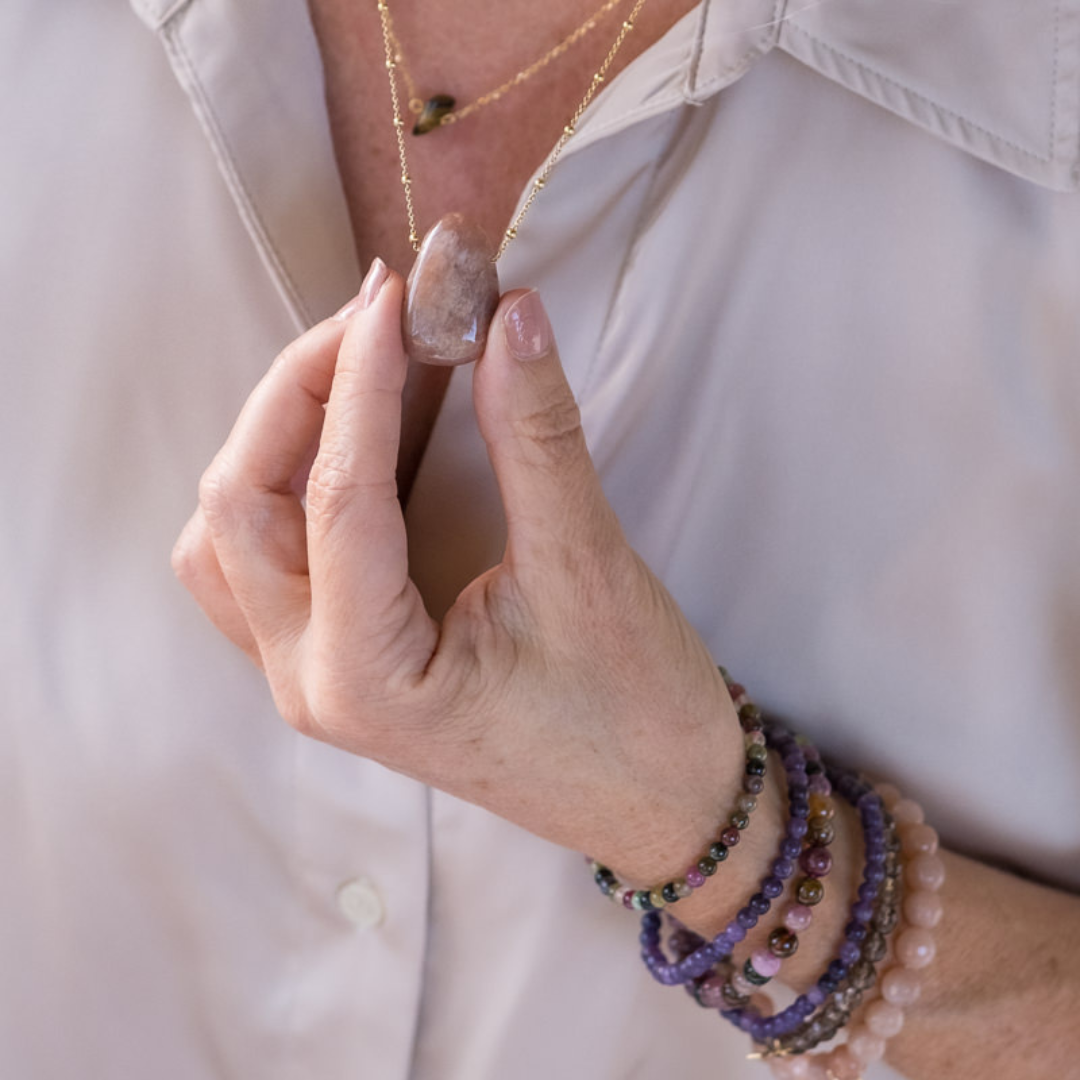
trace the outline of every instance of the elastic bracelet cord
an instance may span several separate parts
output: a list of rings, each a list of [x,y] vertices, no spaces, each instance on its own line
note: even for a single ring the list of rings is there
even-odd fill
[[[773,900],[783,893],[785,880],[793,874],[809,828],[808,822],[811,806],[806,755],[796,738],[778,725],[764,725],[766,745],[780,755],[786,770],[789,818],[777,855],[758,889],[722,932],[710,942],[704,942],[687,955],[673,962],[668,960],[661,944],[661,918],[654,910],[643,915],[640,939],[643,959],[652,976],[663,985],[682,985],[699,978],[720,962],[729,960],[736,946],[770,909]],[[740,714],[748,711],[758,725],[762,723],[760,711],[755,706],[740,708]],[[813,798],[816,806],[821,796],[815,792]]]
[[[720,864],[727,859],[730,850],[740,842],[742,831],[748,827],[757,804],[757,796],[763,791],[767,765],[767,748],[759,710],[740,711],[740,723],[743,729],[746,754],[743,781],[743,791],[725,825],[701,857],[688,867],[683,876],[648,888],[637,889],[623,884],[609,868],[594,860],[587,859],[596,883],[601,892],[615,903],[629,909],[647,912],[661,910],[689,896],[717,872]]]

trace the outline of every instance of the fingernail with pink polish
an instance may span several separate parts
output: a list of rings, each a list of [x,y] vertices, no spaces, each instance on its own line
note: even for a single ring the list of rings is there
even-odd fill
[[[369,306],[374,299],[389,273],[386,264],[377,256],[373,261],[362,283],[358,294],[350,300],[331,317],[336,320],[343,321],[351,317],[356,311]]]
[[[358,297],[360,308],[367,308],[374,302],[387,278],[389,273],[388,268],[381,258],[376,257],[373,261],[363,282]]]
[[[554,344],[552,330],[538,291],[534,289],[521,296],[505,313],[503,319],[507,347],[516,358],[523,361],[538,359],[548,354]]]

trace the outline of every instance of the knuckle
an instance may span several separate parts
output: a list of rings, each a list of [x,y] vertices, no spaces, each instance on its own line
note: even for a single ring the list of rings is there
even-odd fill
[[[575,400],[567,394],[559,394],[535,409],[517,418],[515,422],[516,435],[534,447],[543,459],[555,462],[580,454],[584,447],[580,410]]]

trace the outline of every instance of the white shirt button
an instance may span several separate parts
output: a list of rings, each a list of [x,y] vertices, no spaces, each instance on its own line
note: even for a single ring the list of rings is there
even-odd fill
[[[341,911],[347,919],[359,928],[368,929],[377,926],[383,919],[385,912],[384,904],[373,883],[364,877],[347,881],[340,886],[337,892],[337,902]]]

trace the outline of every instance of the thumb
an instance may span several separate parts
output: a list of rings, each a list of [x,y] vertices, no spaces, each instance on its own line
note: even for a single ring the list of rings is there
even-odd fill
[[[508,556],[530,561],[555,549],[605,547],[622,534],[614,515],[604,496],[584,438],[579,410],[560,361],[547,315],[537,290],[517,290],[503,296],[493,318],[484,355],[477,365],[474,378],[474,402],[478,421],[498,482],[508,525]]]

